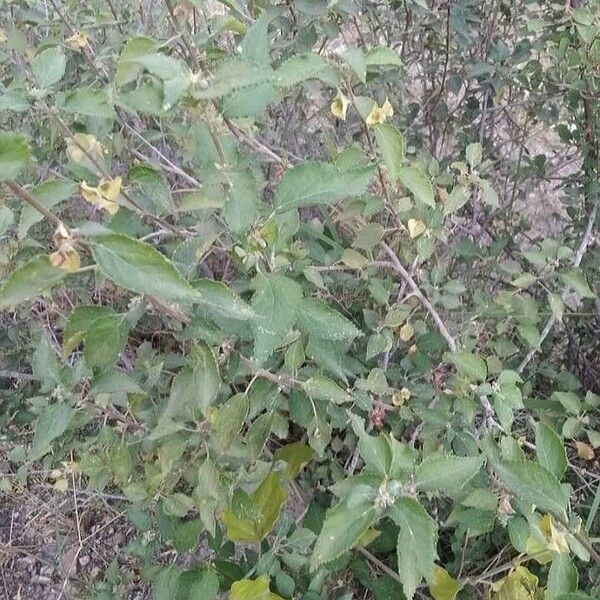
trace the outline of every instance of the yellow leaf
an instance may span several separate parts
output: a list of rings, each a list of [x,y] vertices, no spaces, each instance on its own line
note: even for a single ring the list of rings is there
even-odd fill
[[[575,443],[577,450],[578,457],[588,461],[594,460],[595,456],[594,450],[591,445],[581,441],[575,441]]]
[[[541,518],[539,526],[539,533],[528,538],[526,545],[526,553],[537,562],[540,564],[546,564],[552,561],[557,553],[569,553],[569,548],[564,531],[558,529],[554,524],[551,515],[547,514]]]
[[[245,579],[234,582],[230,589],[229,596],[229,600],[282,600],[280,596],[274,593],[269,591],[269,583],[267,578],[262,576],[254,580]]]
[[[63,492],[67,491],[69,486],[68,480],[64,478],[60,479],[59,479],[55,482],[53,487],[58,491]]]
[[[78,271],[81,266],[81,261],[79,253],[72,247],[57,250],[49,255],[49,259],[52,265],[71,273]]]
[[[346,115],[349,104],[348,98],[338,91],[330,106],[331,113],[337,118],[342,120],[346,120]]]
[[[393,394],[392,400],[392,404],[397,407],[402,406],[405,402],[409,400],[411,396],[411,392],[408,388],[404,387],[401,390],[397,391]]]
[[[76,133],[72,138],[67,139],[67,155],[70,160],[94,173],[98,173],[98,167],[93,163],[103,164],[104,160],[104,150],[101,144],[93,135],[80,133]]]
[[[110,215],[114,215],[118,211],[119,206],[116,202],[121,189],[122,181],[120,176],[110,180],[102,179],[97,187],[90,186],[85,182],[81,182],[80,187],[80,191],[85,200],[99,208],[107,211]]]
[[[389,117],[393,116],[394,112],[391,104],[387,98],[381,107],[375,104],[366,119],[366,124],[371,125],[384,123]]]
[[[429,591],[434,600],[454,600],[459,591],[462,589],[462,585],[443,568],[437,565],[434,565],[432,578],[429,583]]]
[[[403,325],[400,329],[399,334],[400,339],[404,342],[410,341],[413,337],[415,332],[413,326],[408,323]]]
[[[88,39],[87,35],[83,32],[79,32],[66,39],[65,41],[68,46],[73,49],[79,49],[84,47],[88,45]]]
[[[230,510],[226,510],[223,514],[221,518],[227,530],[227,536],[229,540],[241,542],[256,542],[260,541],[260,536],[256,530],[256,522],[250,519],[242,519],[236,516],[234,512]]]
[[[54,232],[53,237],[54,244],[57,250],[49,255],[50,262],[53,266],[58,267],[69,272],[75,272],[80,268],[81,264],[80,256],[77,251],[73,246],[71,235],[64,225],[61,223]]]
[[[525,567],[519,565],[505,577],[493,583],[488,591],[487,600],[543,600],[544,596],[544,591],[538,587],[538,578],[534,575]]]
[[[408,220],[408,229],[411,239],[414,239],[426,231],[427,227],[423,221],[412,218]]]

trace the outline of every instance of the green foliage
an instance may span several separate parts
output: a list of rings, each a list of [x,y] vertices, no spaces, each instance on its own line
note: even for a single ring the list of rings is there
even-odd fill
[[[55,494],[74,472],[82,486],[105,494],[128,518],[136,535],[87,594],[102,599],[125,597],[129,579],[144,579],[157,599],[306,600],[422,597],[426,587],[435,600],[486,597],[490,600],[580,600],[599,594],[597,455],[600,439],[598,357],[577,333],[597,317],[600,96],[599,1],[560,3],[425,2],[236,1],[43,3],[0,2],[3,75],[0,85],[0,322],[0,423],[13,450],[3,462],[25,483],[28,472],[59,474]]]

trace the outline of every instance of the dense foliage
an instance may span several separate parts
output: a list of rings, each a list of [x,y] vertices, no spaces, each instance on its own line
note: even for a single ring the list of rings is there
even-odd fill
[[[90,588],[75,590],[72,597],[123,598],[130,580],[145,579],[156,599],[397,599],[582,600],[600,595],[599,519],[600,369],[593,331],[600,260],[596,226],[600,165],[600,3],[508,1],[202,0],[152,2],[0,0],[1,109],[0,302],[0,421],[11,446],[0,488],[8,496],[15,481],[26,484],[32,466],[47,473],[59,495],[78,482],[99,494],[110,490],[138,534]]]

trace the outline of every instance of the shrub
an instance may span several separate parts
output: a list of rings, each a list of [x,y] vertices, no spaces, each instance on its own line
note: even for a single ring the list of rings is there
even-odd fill
[[[23,482],[34,460],[51,475],[58,495],[79,481],[92,490],[112,490],[140,535],[125,549],[157,598],[265,598],[458,598],[582,600],[600,591],[595,522],[600,500],[595,449],[599,446],[597,358],[589,330],[596,308],[600,66],[600,5],[473,2],[240,1],[41,3],[34,0],[4,3],[1,175],[5,196],[0,211],[2,242],[2,421],[14,446],[8,457]],[[118,557],[90,595],[115,599],[134,567]],[[200,543],[209,549],[194,563],[190,558]],[[164,549],[173,549],[177,560],[163,561]]]

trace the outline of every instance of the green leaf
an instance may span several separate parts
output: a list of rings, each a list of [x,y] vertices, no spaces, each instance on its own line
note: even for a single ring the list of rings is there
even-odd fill
[[[217,360],[211,348],[205,342],[197,342],[197,344],[190,354],[190,358],[192,362],[194,375],[199,384],[198,395],[199,406],[204,410],[213,403],[218,394],[221,382]]]
[[[171,600],[177,595],[179,584],[179,580],[181,573],[181,568],[175,565],[171,565],[160,569],[153,582],[153,600]]]
[[[549,303],[553,316],[557,321],[562,322],[563,317],[564,313],[564,302],[560,295],[552,293],[548,293],[548,299]]]
[[[314,455],[314,450],[302,442],[294,442],[292,443],[277,449],[274,454],[274,461],[281,460],[287,463],[287,474],[289,479],[294,479],[306,464],[311,461]]]
[[[389,123],[373,125],[373,129],[382,159],[388,171],[391,180],[395,182],[399,180],[404,158],[405,146],[404,138],[397,128]]]
[[[63,402],[59,402],[45,406],[40,413],[36,422],[32,447],[29,456],[29,460],[37,460],[49,452],[53,441],[67,431],[73,420],[76,410]]]
[[[279,345],[283,337],[295,323],[302,296],[302,290],[298,284],[285,276],[274,274],[258,274],[253,281],[255,290],[251,303],[252,308],[256,316],[251,323],[254,335],[254,359],[260,364],[264,362]]]
[[[188,361],[189,367],[184,369],[173,378],[169,399],[165,412],[166,417],[179,417],[189,420],[195,419],[209,407],[217,397],[221,383],[217,362],[211,348],[203,342],[199,341],[191,352]]]
[[[349,48],[341,53],[342,57],[355,74],[359,81],[363,83],[366,81],[366,76],[367,64],[365,59],[365,55],[362,49],[358,48]]]
[[[368,51],[365,55],[365,61],[368,66],[402,66],[402,62],[397,52],[391,48],[383,46],[379,46]]]
[[[571,270],[565,273],[561,273],[560,277],[567,286],[572,289],[583,298],[595,298],[596,296],[594,292],[590,289],[589,285],[580,269],[571,268]]]
[[[307,380],[304,384],[304,390],[311,398],[329,401],[340,404],[351,400],[351,396],[336,383],[331,379],[322,375],[315,375]]]
[[[99,305],[80,305],[70,312],[63,330],[63,355],[67,356],[79,345],[84,338],[86,333],[91,327],[96,320],[103,316],[116,316],[115,311],[110,307]]]
[[[280,596],[269,591],[269,585],[268,580],[264,577],[260,577],[254,580],[247,579],[236,581],[231,587],[228,600],[282,600]]]
[[[432,577],[434,564],[437,554],[436,550],[437,536],[437,524],[418,501],[408,497],[401,497],[390,509],[390,516],[400,528],[397,545],[398,569],[405,595],[408,600],[412,600],[416,589],[422,579],[428,580]]]
[[[481,144],[477,143],[472,143],[467,146],[465,154],[467,160],[472,170],[476,167],[481,163],[482,157],[482,148]]]
[[[353,242],[353,247],[368,251],[379,244],[385,235],[385,230],[381,224],[377,223],[367,223],[359,231]]]
[[[167,302],[172,301],[189,302],[198,300],[199,294],[188,284],[170,261],[149,244],[117,233],[101,234],[91,242],[92,253],[102,273],[118,285],[126,289],[139,293],[151,295]]]
[[[560,597],[577,591],[579,577],[576,567],[568,553],[559,553],[553,560],[548,575],[548,579],[546,595],[546,600],[555,600]]]
[[[565,515],[566,508],[568,501],[568,495],[556,476],[542,466],[530,461],[515,461],[505,462],[493,461],[493,466],[500,480],[516,495],[522,499],[544,510],[556,513],[560,515]]]
[[[31,153],[29,144],[25,137],[19,134],[4,132],[0,132],[0,181],[2,181],[16,178],[19,173],[26,167],[30,159]]]
[[[444,356],[444,360],[454,365],[458,371],[469,377],[471,379],[479,381],[485,381],[487,377],[487,367],[485,361],[477,355],[467,352],[455,352],[453,353],[446,353]]]
[[[415,197],[421,203],[431,207],[435,209],[435,195],[433,186],[428,176],[421,168],[414,166],[404,166],[398,169],[398,178],[404,187],[406,187]]]
[[[233,293],[233,291],[224,283],[208,279],[200,279],[192,282],[192,286],[200,293],[199,305],[207,309],[210,314],[237,320],[248,320],[254,317],[254,313],[250,306]]]
[[[218,452],[224,454],[230,445],[241,430],[243,426],[249,410],[249,400],[247,394],[238,393],[233,396],[225,403],[220,407],[214,422],[214,432],[211,439],[214,442]]]
[[[216,573],[212,569],[204,567],[195,567],[183,573],[179,579],[179,584],[178,595],[175,600],[214,600],[219,592],[219,579]],[[197,536],[195,536],[194,545],[188,549],[192,550],[196,543]]]
[[[366,190],[375,172],[375,166],[367,166],[344,171],[332,164],[307,161],[287,171],[282,178],[275,193],[275,205],[277,212],[282,212],[296,208],[313,205],[328,205],[346,198],[363,194]]]
[[[250,62],[268,67],[270,63],[269,51],[270,43],[268,31],[269,24],[273,17],[266,10],[247,32],[243,39],[241,46],[241,55]]]
[[[424,491],[437,491],[449,493],[453,493],[466,485],[479,471],[483,462],[483,456],[477,456],[465,457],[449,455],[444,455],[427,459],[421,463],[417,469],[415,475],[415,483],[418,489]]]
[[[298,325],[301,330],[311,335],[322,339],[334,341],[351,340],[364,334],[348,319],[339,312],[320,299],[312,298],[304,298],[299,306],[298,321]]]
[[[77,191],[77,184],[71,180],[54,179],[50,179],[37,186],[30,191],[31,195],[35,197],[38,202],[48,209],[67,199]],[[43,215],[29,204],[22,207],[18,228],[18,235],[19,239],[24,239],[32,225],[44,219]]]
[[[470,196],[468,188],[463,185],[457,185],[450,193],[444,205],[444,214],[447,215],[458,210],[468,202]]]
[[[85,348],[84,353],[86,365],[91,368],[104,368],[113,365],[119,358],[127,342],[129,332],[125,315],[115,315],[103,315],[95,319],[85,335]]]
[[[56,46],[45,50],[36,55],[31,62],[31,69],[39,85],[43,88],[49,87],[60,80],[64,76],[66,65],[66,58],[61,46]]]
[[[116,480],[121,486],[125,486],[133,472],[135,467],[133,460],[132,454],[127,444],[121,442],[113,445],[108,451],[108,457],[107,455],[108,464]]]
[[[462,585],[455,579],[443,568],[437,565],[434,565],[433,574],[429,583],[429,591],[434,600],[455,600],[458,593],[462,588]]]
[[[15,306],[25,301],[33,298],[60,281],[66,277],[67,272],[52,265],[47,255],[40,255],[23,264],[10,274],[0,289],[0,308],[5,308]]]
[[[376,509],[373,505],[367,503],[349,506],[347,502],[343,502],[327,510],[323,526],[315,544],[311,560],[311,570],[316,570],[319,566],[332,561],[357,544],[359,539],[373,524],[377,517]]]
[[[488,180],[480,179],[479,184],[481,192],[481,199],[483,203],[494,209],[500,208],[499,198],[497,193]]]
[[[282,485],[278,474],[271,472],[252,495],[252,499],[259,512],[259,517],[257,531],[260,540],[264,539],[272,530],[280,514],[282,508],[287,498],[287,495]]]
[[[131,39],[126,43],[122,51],[117,65],[115,79],[116,85],[121,86],[135,80],[143,68],[132,59],[149,54],[158,49],[159,43],[154,39],[147,37],[139,36]]]
[[[128,172],[127,177],[129,183],[134,186],[130,193],[135,200],[148,211],[156,215],[161,215],[170,212],[172,206],[166,180],[163,176],[151,166],[144,164],[138,164],[131,167]]]
[[[538,424],[536,428],[535,445],[536,443],[536,455],[538,462],[560,480],[564,475],[566,471],[568,462],[566,452],[562,442],[557,433],[548,425],[542,424]]]
[[[560,392],[556,391],[551,395],[551,399],[558,401],[565,408],[567,412],[577,416],[581,410],[581,402],[579,398],[576,393],[570,392]]]
[[[227,95],[237,90],[250,88],[267,84],[271,84],[276,80],[273,72],[270,68],[249,62],[237,59],[233,59],[224,62],[219,67],[206,89],[194,91],[195,96],[199,98],[214,99]]]
[[[255,222],[259,215],[259,209],[261,201],[258,185],[256,179],[250,170],[236,172],[230,172],[228,175],[229,181],[228,198],[223,211],[223,215],[228,226],[233,232],[241,235],[247,231]]]
[[[282,63],[275,71],[276,85],[283,87],[291,87],[306,80],[313,79],[318,79],[332,87],[337,87],[340,83],[340,77],[336,70],[323,58],[318,54],[313,52],[294,55]]]
[[[367,468],[384,477],[389,477],[392,461],[392,449],[386,437],[382,435],[374,436],[367,434],[362,419],[355,415],[350,413],[350,418],[353,429],[359,440],[358,445],[358,449],[361,457],[364,461]]]
[[[239,541],[258,542],[263,540],[273,528],[279,516],[287,496],[279,477],[276,473],[270,472],[264,480],[251,496],[251,507],[248,516],[240,517],[232,510],[224,511],[223,520],[227,528],[227,537],[232,541]]]
[[[115,111],[113,105],[105,91],[88,88],[80,88],[69,92],[65,99],[64,110],[69,112],[81,114],[87,116],[108,119],[113,119],[115,116]]]
[[[10,110],[18,113],[27,111],[29,108],[29,103],[24,93],[18,89],[3,88],[3,94],[0,94],[0,111]]]

